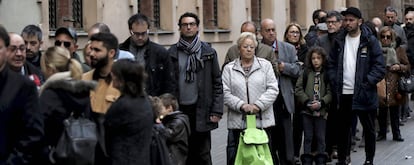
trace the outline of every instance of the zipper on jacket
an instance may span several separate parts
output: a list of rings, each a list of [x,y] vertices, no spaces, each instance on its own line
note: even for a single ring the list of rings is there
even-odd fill
[[[247,74],[244,76],[245,78],[246,91],[247,97],[247,103],[250,104],[249,94],[248,79],[248,75]]]

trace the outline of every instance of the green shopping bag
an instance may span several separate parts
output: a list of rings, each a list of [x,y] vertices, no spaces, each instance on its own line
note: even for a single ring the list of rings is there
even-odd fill
[[[236,156],[235,161],[235,165],[273,165],[273,162],[270,150],[268,144],[269,140],[266,132],[262,129],[256,129],[256,115],[246,115],[247,128],[240,134],[239,142]]]

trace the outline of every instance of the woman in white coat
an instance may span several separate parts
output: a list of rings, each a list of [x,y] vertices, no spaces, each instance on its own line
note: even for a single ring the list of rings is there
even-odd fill
[[[269,136],[270,130],[268,128],[275,125],[273,109],[273,104],[279,92],[278,85],[271,63],[265,59],[256,57],[255,53],[255,49],[258,45],[255,34],[248,32],[243,32],[237,41],[237,43],[241,57],[229,63],[224,67],[222,75],[224,98],[224,103],[228,108],[228,137],[227,156],[228,164],[230,165],[234,164],[240,133],[245,127],[245,113],[256,114],[259,119],[257,121],[257,127],[264,128]]]

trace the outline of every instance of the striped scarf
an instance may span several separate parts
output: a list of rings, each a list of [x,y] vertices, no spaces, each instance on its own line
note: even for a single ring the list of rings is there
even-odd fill
[[[199,60],[202,68],[203,66],[203,64],[201,60],[197,58],[197,55],[201,49],[201,42],[198,35],[197,34],[191,43],[190,43],[185,40],[182,38],[180,38],[178,44],[177,42],[177,47],[181,50],[183,50],[188,56],[187,60],[186,73],[185,81],[188,82],[194,82],[195,76],[195,74],[197,70],[197,60]]]

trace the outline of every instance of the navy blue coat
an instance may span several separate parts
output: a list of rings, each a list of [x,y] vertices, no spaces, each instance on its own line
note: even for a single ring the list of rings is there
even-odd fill
[[[358,49],[357,57],[355,81],[352,109],[357,110],[376,110],[379,104],[378,99],[376,84],[384,78],[386,72],[384,59],[379,42],[373,34],[361,25],[361,30],[360,43]],[[345,38],[347,34],[347,31],[342,31],[335,39],[329,56],[327,73],[331,84],[331,90],[334,100],[338,106],[340,101],[339,98],[342,93],[343,81],[343,66]]]

